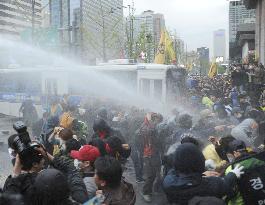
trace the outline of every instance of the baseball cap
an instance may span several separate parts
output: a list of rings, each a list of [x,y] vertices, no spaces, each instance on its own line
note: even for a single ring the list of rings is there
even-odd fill
[[[99,156],[100,158],[100,152],[97,147],[96,147],[89,145],[86,145],[82,146],[79,150],[79,151],[72,150],[70,156],[75,159],[77,159],[81,161],[87,161],[94,162]]]

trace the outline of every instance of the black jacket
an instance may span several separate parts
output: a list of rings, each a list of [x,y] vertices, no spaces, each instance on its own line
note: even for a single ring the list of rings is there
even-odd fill
[[[88,195],[88,194],[84,183],[81,175],[75,168],[72,160],[64,156],[59,156],[61,157],[55,157],[52,163],[52,166],[57,169],[64,173],[67,176],[69,187],[71,191],[71,196],[76,202],[83,203],[89,200]],[[33,185],[38,174],[39,173],[25,173],[27,174],[22,174],[17,177],[13,177],[9,176],[6,181],[3,189],[4,193],[9,194],[21,194],[27,204],[30,200],[31,188]]]
[[[69,187],[71,191],[71,197],[76,201],[80,203],[84,203],[85,202],[89,199],[85,184],[84,185],[83,179],[79,171],[74,167],[73,160],[65,156],[61,156],[59,157],[55,157],[52,163],[53,167],[63,172],[67,176]]]
[[[196,196],[200,196],[202,197],[207,196],[211,196],[221,198],[226,195],[231,196],[233,193],[233,188],[236,184],[237,179],[235,174],[229,173],[225,178],[217,177],[201,177],[200,174],[195,174],[185,175],[176,173],[176,171],[172,169],[165,178],[163,182],[163,188],[165,192],[170,203],[175,203],[181,205],[187,205],[189,200]]]

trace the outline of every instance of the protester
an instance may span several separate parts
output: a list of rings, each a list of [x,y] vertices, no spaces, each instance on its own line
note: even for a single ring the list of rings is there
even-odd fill
[[[174,154],[174,169],[170,170],[164,180],[163,185],[165,192],[170,203],[183,204],[188,204],[188,201],[193,199],[194,196],[208,197],[210,196],[222,199],[221,198],[226,195],[230,195],[236,182],[237,177],[240,177],[241,171],[243,167],[237,167],[231,171],[224,179],[217,177],[203,177],[202,175],[205,170],[205,159],[201,151],[194,145],[190,143],[186,143],[179,146],[176,150]]]
[[[226,175],[235,167],[239,165],[244,166],[244,170],[245,174],[242,177],[238,182],[237,189],[234,190],[235,194],[233,197],[229,198],[229,204],[233,205],[254,204],[260,204],[263,200],[265,196],[264,191],[264,186],[262,181],[265,177],[264,173],[265,169],[265,162],[261,160],[250,154],[247,150],[246,144],[240,140],[235,140],[228,144],[226,155],[227,153],[227,157],[232,164],[225,171]]]
[[[71,157],[75,160],[74,163],[75,167],[82,173],[83,177],[84,184],[86,185],[87,193],[88,191],[89,198],[93,198],[96,195],[97,187],[94,180],[94,176],[95,172],[94,163],[97,158],[100,157],[100,152],[97,148],[90,145],[85,145],[77,151],[72,150],[70,154]]]
[[[100,190],[102,191],[102,195],[104,196],[103,204],[108,205],[122,205],[126,204],[130,205],[134,205],[136,200],[136,196],[132,185],[124,180],[123,178],[122,180],[122,168],[120,163],[115,159],[111,157],[107,156],[103,157],[99,157],[95,162],[95,182]]]
[[[160,141],[156,127],[161,121],[160,120],[159,116],[155,113],[148,113],[145,118],[144,122],[141,128],[137,139],[139,147],[143,148],[142,149],[140,154],[142,155],[144,162],[144,167],[145,181],[143,187],[142,193],[141,193],[143,197],[146,202],[151,202],[151,197],[153,190],[153,184],[159,172],[160,172],[161,162],[162,143]]]

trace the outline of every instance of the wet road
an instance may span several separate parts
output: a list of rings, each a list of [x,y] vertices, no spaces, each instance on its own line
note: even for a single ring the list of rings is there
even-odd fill
[[[7,144],[7,140],[10,135],[15,133],[13,129],[12,130],[12,125],[15,120],[14,118],[8,117],[4,117],[0,115],[0,187],[3,187],[5,180],[6,179],[8,175],[10,175],[12,171],[12,167],[8,153]],[[142,189],[143,184],[136,184],[135,179],[135,174],[133,165],[131,160],[128,161],[126,173],[125,171],[124,176],[130,183],[134,185],[136,193],[137,193],[137,198],[136,205],[145,205],[149,204],[156,205],[167,205],[167,203],[164,194],[158,194],[153,196],[153,199],[151,203],[145,203],[140,195],[140,192]],[[3,132],[1,131],[9,131],[9,133]]]

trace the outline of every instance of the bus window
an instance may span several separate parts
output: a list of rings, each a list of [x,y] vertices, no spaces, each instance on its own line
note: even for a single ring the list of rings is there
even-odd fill
[[[154,97],[157,99],[161,99],[162,97],[162,80],[154,80]]]
[[[142,84],[141,82],[142,88],[142,94],[145,96],[149,97],[150,95],[150,80],[146,79],[142,79]]]

